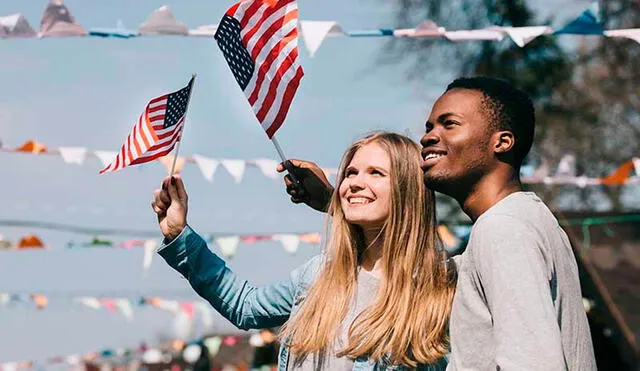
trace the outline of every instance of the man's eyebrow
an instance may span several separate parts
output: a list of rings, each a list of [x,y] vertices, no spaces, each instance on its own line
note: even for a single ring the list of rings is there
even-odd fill
[[[440,122],[440,123],[445,121],[448,117],[453,116],[458,116],[458,115],[452,112],[447,112],[438,116],[437,121]]]

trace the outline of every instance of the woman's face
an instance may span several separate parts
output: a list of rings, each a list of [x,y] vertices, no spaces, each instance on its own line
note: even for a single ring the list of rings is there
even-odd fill
[[[374,142],[363,146],[356,152],[353,158],[346,168],[343,179],[339,187],[340,203],[346,219],[348,222],[367,229],[382,227],[389,215],[391,199],[391,181],[390,177],[391,163],[389,156],[380,145]]]

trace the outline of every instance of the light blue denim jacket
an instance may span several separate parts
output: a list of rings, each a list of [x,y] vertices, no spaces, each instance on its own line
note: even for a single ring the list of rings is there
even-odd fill
[[[283,325],[294,312],[298,309],[305,297],[308,289],[320,267],[320,256],[316,256],[290,274],[289,279],[276,284],[259,287],[252,286],[245,280],[240,279],[226,266],[225,262],[209,249],[204,239],[187,226],[177,238],[167,243],[163,243],[158,252],[168,264],[186,278],[195,291],[206,300],[223,316],[237,327],[244,330],[277,327]],[[363,357],[354,360],[354,370],[406,370],[400,366],[393,366]],[[279,351],[279,371],[286,371],[289,360],[288,348],[284,344]],[[443,357],[437,364],[420,366],[419,370],[434,371],[445,370],[447,362]]]

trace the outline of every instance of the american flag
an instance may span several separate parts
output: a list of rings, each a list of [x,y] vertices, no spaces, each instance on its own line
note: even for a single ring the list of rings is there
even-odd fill
[[[194,80],[193,76],[187,86],[175,92],[152,99],[146,107],[112,163],[100,171],[100,174],[119,170],[130,165],[145,163],[169,154],[180,139],[184,124],[185,116]]]
[[[235,78],[246,96],[262,127],[270,139],[284,121],[292,101],[304,72],[298,61],[297,39],[298,33],[297,29],[298,15],[296,0],[243,0],[228,9],[219,24],[215,38]]]

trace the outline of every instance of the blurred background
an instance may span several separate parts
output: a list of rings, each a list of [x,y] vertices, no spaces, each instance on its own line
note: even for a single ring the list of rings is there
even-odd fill
[[[0,370],[28,369],[250,369],[275,365],[276,330],[239,332],[193,293],[187,282],[153,253],[161,238],[150,205],[152,193],[169,170],[160,160],[102,176],[97,173],[120,146],[147,102],[154,97],[180,88],[197,72],[180,151],[184,165],[181,172],[190,197],[189,224],[209,240],[212,250],[225,256],[236,273],[258,285],[286,279],[289,272],[319,252],[324,220],[322,214],[288,201],[281,178],[273,173],[277,157],[212,37],[216,24],[232,2],[144,0],[80,1],[0,1],[0,177],[3,184],[0,211]],[[506,78],[533,95],[537,108],[536,143],[523,171],[524,181],[550,205],[571,237],[581,272],[585,308],[589,317],[600,370],[636,370],[639,366],[640,300],[640,66],[640,2],[632,0],[590,2],[573,0],[348,1],[327,0],[320,2],[301,0],[298,5],[301,21],[331,21],[336,23],[305,22],[298,48],[305,75],[278,139],[288,157],[313,160],[330,171],[337,167],[343,150],[354,140],[376,129],[392,130],[419,139],[432,104],[455,76],[480,74]],[[438,195],[439,231],[452,255],[463,251],[470,223],[450,198]],[[519,39],[508,26],[537,37]],[[419,38],[416,29],[436,32]],[[521,29],[525,26],[547,26],[544,30]],[[475,30],[467,34],[443,31]]]

